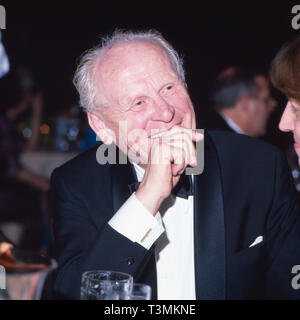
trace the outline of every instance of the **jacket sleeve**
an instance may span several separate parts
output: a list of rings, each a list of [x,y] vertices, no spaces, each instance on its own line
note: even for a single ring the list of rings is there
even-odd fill
[[[80,194],[75,192],[67,183],[59,169],[56,169],[51,176],[51,181],[53,196],[54,212],[53,223],[54,239],[54,255],[58,263],[58,268],[54,285],[54,292],[58,297],[70,299],[78,299],[80,296],[80,290],[81,276],[83,272],[91,270],[110,270],[123,272],[131,274],[133,277],[141,271],[147,263],[153,249],[147,250],[140,245],[131,241],[116,231],[105,221],[98,227],[92,219],[86,206]]]
[[[297,202],[296,193],[291,174],[284,155],[278,151],[276,156],[275,177],[275,181],[273,193],[273,200],[267,224],[267,239],[268,259],[267,282],[267,297],[271,299],[300,299],[300,289],[297,290],[294,285],[296,278],[293,280],[296,274],[292,273],[294,266],[300,265],[300,220],[299,205]],[[300,278],[298,281],[300,287]]]

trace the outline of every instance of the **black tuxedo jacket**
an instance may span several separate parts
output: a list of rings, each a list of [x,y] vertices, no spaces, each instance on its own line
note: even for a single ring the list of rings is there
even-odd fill
[[[219,130],[231,132],[236,133],[227,123],[224,119],[218,112],[214,111],[212,111],[210,115],[210,116],[209,120],[206,120],[203,127],[209,130]]]
[[[300,263],[300,225],[299,210],[291,177],[285,160],[280,151],[272,146],[248,137],[225,132],[211,132],[205,134],[205,158],[204,172],[194,178],[194,223],[195,279],[197,299],[300,299],[300,290],[294,290],[290,284],[294,276],[291,272],[293,266]],[[86,270],[112,270],[130,273],[136,282],[142,282],[150,284],[153,290],[153,300],[157,297],[154,251],[155,244],[148,250],[124,237],[109,226],[107,222],[130,196],[129,185],[137,180],[132,165],[99,165],[96,160],[97,147],[94,147],[54,171],[52,177],[55,209],[54,218],[55,253],[59,266],[54,288],[57,293],[66,298],[79,298],[81,274]],[[263,241],[255,246],[249,247],[258,236],[263,236]]]

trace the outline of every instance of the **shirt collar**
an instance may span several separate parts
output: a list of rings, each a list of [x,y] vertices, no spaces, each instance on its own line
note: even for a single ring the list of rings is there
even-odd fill
[[[243,130],[230,118],[222,114],[220,114],[229,127],[235,131],[235,132],[240,134],[244,134]]]
[[[142,182],[141,181],[143,178],[145,171],[143,168],[129,159],[129,160],[132,164],[136,173],[136,174],[138,181],[138,182]]]

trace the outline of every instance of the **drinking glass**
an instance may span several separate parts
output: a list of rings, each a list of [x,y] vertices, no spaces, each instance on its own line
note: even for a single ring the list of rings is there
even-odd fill
[[[80,296],[81,300],[128,300],[129,295],[131,292],[133,283],[133,279],[131,275],[125,273],[113,271],[95,270],[97,271],[90,271],[84,272],[82,276]]]
[[[151,288],[149,285],[138,283],[134,283],[132,289],[132,290],[129,296],[129,300],[150,300],[151,298]]]

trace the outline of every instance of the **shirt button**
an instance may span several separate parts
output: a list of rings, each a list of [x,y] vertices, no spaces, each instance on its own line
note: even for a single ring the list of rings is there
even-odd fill
[[[127,264],[130,265],[132,265],[135,261],[133,257],[129,257],[127,260]]]

